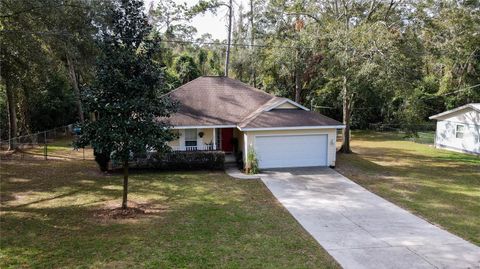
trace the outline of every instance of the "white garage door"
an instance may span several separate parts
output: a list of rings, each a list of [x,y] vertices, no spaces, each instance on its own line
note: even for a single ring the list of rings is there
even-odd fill
[[[327,166],[327,157],[328,141],[326,133],[325,135],[293,135],[271,136],[255,136],[255,147],[257,156],[259,160],[259,167],[262,168],[298,167],[317,166]]]

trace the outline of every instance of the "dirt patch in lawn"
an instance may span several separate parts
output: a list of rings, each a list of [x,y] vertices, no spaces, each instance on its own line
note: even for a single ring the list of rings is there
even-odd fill
[[[130,221],[151,217],[160,216],[167,211],[168,207],[164,206],[151,202],[128,201],[128,208],[126,209],[121,208],[119,201],[115,200],[116,201],[109,201],[104,204],[97,209],[93,211],[92,217],[94,221],[102,223]]]

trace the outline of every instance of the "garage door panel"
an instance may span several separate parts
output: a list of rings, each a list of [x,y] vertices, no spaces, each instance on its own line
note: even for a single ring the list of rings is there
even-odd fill
[[[260,168],[294,167],[309,166],[327,166],[327,134],[324,135],[295,135],[273,136],[257,136],[255,140],[255,148],[258,156]]]

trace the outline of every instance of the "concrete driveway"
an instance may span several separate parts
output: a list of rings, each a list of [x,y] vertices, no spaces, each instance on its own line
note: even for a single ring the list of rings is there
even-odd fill
[[[265,184],[275,196],[310,234],[345,268],[377,268],[480,268],[480,248],[444,230],[439,228],[370,192],[331,169],[325,168],[302,168],[295,169],[268,171],[261,178]]]

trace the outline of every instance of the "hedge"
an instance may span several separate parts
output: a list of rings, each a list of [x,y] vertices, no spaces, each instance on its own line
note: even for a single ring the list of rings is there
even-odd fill
[[[155,153],[140,157],[136,157],[135,159],[131,164],[131,168],[138,168],[142,169],[147,168],[165,170],[224,170],[225,153],[220,151],[186,151],[184,152],[171,152],[161,156]]]

